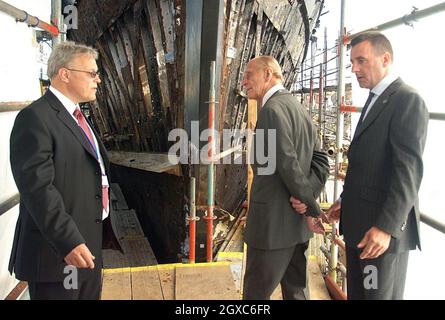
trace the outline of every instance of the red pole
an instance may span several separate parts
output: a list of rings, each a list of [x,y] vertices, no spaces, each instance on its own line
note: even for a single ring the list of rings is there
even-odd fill
[[[215,142],[214,131],[215,127],[214,123],[215,111],[215,106],[216,102],[215,97],[215,69],[216,63],[212,60],[210,70],[210,79],[209,102],[208,125],[210,132],[208,139],[208,143],[209,147],[208,156],[209,161],[208,168],[208,193],[207,195],[208,199],[207,203],[208,207],[207,213],[204,218],[207,223],[207,232],[206,251],[207,255],[206,258],[207,262],[213,262],[213,230],[214,210],[214,168]]]
[[[189,221],[189,263],[195,263],[195,249],[196,229],[196,219],[195,221],[194,219]]]

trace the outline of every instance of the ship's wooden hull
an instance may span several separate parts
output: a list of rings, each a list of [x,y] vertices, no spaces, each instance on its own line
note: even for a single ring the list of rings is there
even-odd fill
[[[198,70],[204,62],[206,33],[205,26],[211,24],[204,7],[215,3],[215,8],[222,7],[221,19],[214,24],[222,23],[221,32],[215,35],[220,41],[216,74],[218,78],[216,126],[220,132],[224,129],[245,129],[247,121],[247,100],[241,88],[242,73],[248,61],[256,55],[273,55],[283,67],[286,87],[290,87],[296,79],[298,67],[305,55],[308,43],[321,11],[323,1],[221,0],[107,0],[97,1],[77,0],[79,21],[77,30],[71,30],[67,36],[72,40],[92,45],[98,49],[100,56],[98,63],[102,82],[99,87],[96,102],[90,104],[90,115],[102,138],[109,149],[118,152],[167,153],[173,142],[168,141],[168,133],[174,128],[190,128],[190,119],[198,120],[204,130],[207,123],[207,111],[202,106],[208,98],[206,90],[202,89],[198,98],[201,107],[197,109],[189,102],[193,85],[193,63],[199,60]],[[138,215],[148,226],[144,227],[156,253],[163,251],[162,258],[157,260],[173,261],[184,250],[183,245],[185,239],[188,184],[188,177],[191,172],[198,175],[197,205],[205,205],[207,196],[205,184],[206,178],[205,167],[201,165],[190,167],[184,164],[179,177],[161,178],[160,173],[143,173],[137,170],[114,166],[116,175],[129,204],[138,207]],[[225,236],[232,223],[224,211],[236,215],[245,197],[247,165],[220,164],[216,166],[215,183],[215,203],[220,212],[214,211],[222,218],[214,224],[224,224],[224,228],[216,228],[215,249]],[[192,19],[202,18],[202,28],[194,36]],[[195,39],[199,44],[201,57],[192,57]],[[204,78],[205,73],[196,70],[198,77],[198,85],[210,81]],[[231,147],[244,143],[241,139],[233,141]],[[197,14],[196,9],[200,5],[204,8],[202,15]],[[146,184],[140,179],[142,174],[145,178]],[[204,210],[197,212],[202,215]]]

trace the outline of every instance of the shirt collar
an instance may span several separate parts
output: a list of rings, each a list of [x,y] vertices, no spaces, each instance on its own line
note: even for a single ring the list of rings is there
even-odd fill
[[[282,89],[285,89],[283,85],[280,82],[269,89],[264,96],[262,100],[262,106],[260,107],[263,107],[273,94]]]
[[[59,91],[53,87],[51,86],[50,85],[49,89],[59,100],[71,116],[72,115],[73,115],[75,110],[78,106],[67,97]]]
[[[394,73],[390,73],[383,78],[375,87],[371,89],[371,92],[375,94],[373,95],[380,96],[398,77],[398,75],[397,74],[393,72]]]

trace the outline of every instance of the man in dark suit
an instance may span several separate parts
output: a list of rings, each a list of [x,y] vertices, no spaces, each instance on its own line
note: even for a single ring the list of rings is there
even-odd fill
[[[409,251],[420,247],[418,194],[423,172],[422,155],[427,134],[428,112],[423,100],[415,90],[407,85],[391,71],[393,56],[391,44],[385,36],[377,32],[364,32],[351,40],[351,55],[352,69],[361,87],[370,89],[370,94],[363,110],[348,152],[349,165],[341,198],[328,210],[327,215],[332,222],[340,219],[340,229],[346,242],[348,299],[403,299],[403,295]]]
[[[306,261],[305,252],[312,234],[306,221],[306,217],[295,212],[289,201],[292,195],[305,205],[307,214],[317,217],[321,212],[316,200],[329,174],[329,164],[325,153],[320,152],[317,132],[307,112],[294,96],[284,89],[282,84],[283,78],[280,66],[274,58],[269,56],[262,56],[253,59],[249,62],[244,73],[243,85],[250,99],[255,99],[262,108],[259,113],[255,133],[254,146],[275,160],[276,170],[265,170],[270,164],[261,164],[255,160],[253,165],[254,177],[252,185],[248,217],[244,236],[247,244],[247,259],[243,292],[244,299],[269,299],[275,288],[281,283],[283,299],[305,299],[304,290],[306,286]],[[257,137],[264,135],[264,145],[261,138]]]
[[[95,100],[97,87],[100,82],[96,64],[97,52],[92,48],[70,42],[64,42],[54,47],[48,62],[48,75],[51,80],[51,86],[43,96],[24,109],[17,115],[12,132],[10,142],[12,172],[21,196],[19,219],[17,223],[9,267],[10,272],[15,272],[17,279],[28,281],[31,299],[100,299],[101,275],[102,260],[101,256],[103,229],[110,232],[108,193],[109,164],[105,148],[91,126],[87,124],[79,109],[78,103]]]

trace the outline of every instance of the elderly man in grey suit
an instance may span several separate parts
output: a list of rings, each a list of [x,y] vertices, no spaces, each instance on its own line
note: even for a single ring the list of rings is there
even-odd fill
[[[243,84],[250,99],[256,99],[260,108],[254,141],[256,149],[264,147],[264,154],[275,151],[276,168],[275,172],[261,172],[262,167],[256,159],[253,166],[254,176],[252,185],[249,210],[245,232],[245,240],[248,246],[246,268],[243,292],[244,299],[268,300],[275,289],[280,283],[284,299],[305,299],[304,290],[306,286],[306,261],[305,252],[312,234],[306,217],[295,212],[289,200],[292,196],[299,200],[307,215],[318,217],[321,212],[316,200],[329,174],[329,165],[326,155],[320,151],[317,132],[308,114],[295,97],[285,90],[282,84],[283,78],[280,66],[274,58],[269,56],[261,56],[250,60],[244,74]],[[265,137],[263,146],[259,137],[263,135]],[[271,132],[276,134],[276,140],[273,134],[269,136]]]
[[[422,158],[427,132],[428,112],[423,100],[415,90],[407,85],[391,71],[393,52],[389,40],[379,32],[367,32],[357,35],[351,42],[351,55],[352,69],[361,87],[370,89],[370,94],[363,110],[348,152],[349,165],[341,198],[328,210],[327,215],[332,222],[340,219],[340,229],[346,242],[348,299],[402,299],[403,297],[409,250],[420,248],[418,192],[421,182],[423,170]]]

